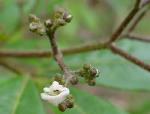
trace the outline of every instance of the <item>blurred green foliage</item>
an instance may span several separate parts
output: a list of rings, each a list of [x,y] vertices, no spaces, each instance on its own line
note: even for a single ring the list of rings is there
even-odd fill
[[[67,0],[69,1],[63,0],[0,0],[0,49],[12,49],[21,50],[19,49],[29,50],[33,49],[40,50],[49,50],[49,44],[47,39],[33,34],[29,32],[28,23],[28,16],[31,12],[44,20],[50,16],[54,8],[59,7],[64,7],[74,16],[73,20],[68,26],[61,28],[57,33],[59,48],[65,48],[79,45],[96,40],[106,40],[106,39],[132,8],[135,1],[127,0]],[[44,86],[49,84],[52,76],[60,71],[54,60],[48,58],[44,59],[37,58],[23,59],[15,58],[17,59],[5,59],[13,62],[15,67],[19,67],[33,73],[35,77],[31,78],[25,75],[21,76],[17,76],[9,72],[4,69],[0,69],[0,114],[46,114],[47,109],[44,103],[40,99],[39,94]],[[150,90],[150,75],[148,72],[141,69],[137,66],[122,58],[113,54],[107,50],[91,52],[67,56],[64,57],[65,63],[73,70],[81,68],[84,63],[89,63],[100,69],[102,75],[97,80],[97,86],[103,86],[107,90],[108,87],[118,89],[118,91],[135,92],[139,93]],[[132,114],[150,114],[150,99],[141,101],[143,102],[139,105],[134,104],[133,110],[128,107],[128,110],[124,111],[115,106],[109,101],[102,98],[91,95],[78,89],[72,88],[71,91],[75,98],[75,109],[67,110],[66,114],[101,114],[126,114],[127,111]],[[147,63],[150,63],[150,55],[149,51],[150,45],[147,43],[125,40],[119,40],[117,43],[121,48],[141,59]],[[150,29],[149,14],[148,13],[138,25],[134,31],[141,34],[149,34]],[[56,114],[61,114],[56,107],[50,106],[48,107]]]

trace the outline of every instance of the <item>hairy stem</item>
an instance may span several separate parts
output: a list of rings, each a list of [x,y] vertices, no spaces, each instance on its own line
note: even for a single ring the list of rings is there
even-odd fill
[[[66,82],[65,86],[66,85],[69,83],[70,77],[73,77],[67,66],[65,65],[63,59],[63,55],[59,49],[57,45],[55,36],[55,32],[53,32],[47,31],[47,35],[49,39],[51,45],[52,51],[53,56],[55,60],[61,69],[64,73],[64,77],[66,81]]]

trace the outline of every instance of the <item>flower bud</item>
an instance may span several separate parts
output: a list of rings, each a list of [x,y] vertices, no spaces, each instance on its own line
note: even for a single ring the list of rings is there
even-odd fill
[[[67,23],[71,22],[72,18],[73,18],[72,15],[69,14],[65,12],[63,18]]]
[[[43,36],[45,33],[45,29],[43,28],[39,28],[37,32],[40,36]]]
[[[58,26],[63,26],[67,23],[62,19],[59,19],[57,20]]]
[[[36,32],[38,29],[38,24],[33,22],[29,24],[29,28],[31,32]]]
[[[32,14],[30,14],[29,17],[29,22],[40,22],[40,19],[36,16]]]
[[[64,101],[62,104],[61,102],[58,106],[59,110],[63,112],[67,109],[66,103]]]
[[[78,73],[79,76],[84,77],[85,71],[82,69],[80,69],[80,71]]]
[[[72,95],[71,94],[67,96],[66,101],[66,105],[68,108],[72,108],[74,105],[74,100]]]
[[[67,103],[66,101],[66,106],[69,108],[73,108],[74,104],[73,102],[69,101]]]
[[[98,69],[94,68],[93,67],[90,71],[90,76],[94,78],[97,77],[98,77],[99,73]]]
[[[43,35],[46,33],[44,25],[41,23],[39,18],[38,18],[34,15],[30,15],[29,18],[30,23],[29,26],[30,31],[34,32],[42,36]]]
[[[54,80],[58,82],[62,85],[66,84],[65,83],[64,78],[63,80],[63,76],[59,75],[56,75],[54,78]]]
[[[84,64],[83,69],[85,70],[89,70],[91,67],[91,65],[89,64]]]
[[[95,86],[96,84],[95,80],[88,80],[88,85],[91,86]]]
[[[78,82],[78,78],[76,76],[72,77],[72,79],[70,81],[70,82],[72,85],[76,85]]]
[[[54,14],[54,18],[59,19],[57,18],[61,18],[64,12],[64,9],[60,8],[59,8],[55,10]]]
[[[53,24],[51,20],[49,19],[47,20],[46,20],[44,24],[45,24],[45,26],[49,28],[52,27]]]

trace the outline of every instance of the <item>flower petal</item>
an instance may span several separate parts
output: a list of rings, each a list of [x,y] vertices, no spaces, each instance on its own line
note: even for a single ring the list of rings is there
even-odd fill
[[[46,87],[42,89],[44,90],[43,91],[47,93],[50,92],[50,89]]]
[[[65,87],[64,88],[61,84],[60,86],[59,83],[55,81],[54,81],[50,87],[48,88],[46,87],[43,89],[44,93],[41,93],[41,97],[42,99],[47,101],[51,103],[56,106],[57,106],[65,100],[66,98],[70,93],[69,89]],[[51,95],[47,93],[53,93],[54,90],[58,90],[61,92],[57,95]]]

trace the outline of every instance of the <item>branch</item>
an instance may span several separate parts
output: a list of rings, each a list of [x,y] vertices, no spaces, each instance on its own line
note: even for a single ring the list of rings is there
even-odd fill
[[[128,15],[121,24],[118,28],[112,35],[108,42],[108,44],[109,44],[115,41],[115,39],[116,41],[118,37],[119,39],[119,37],[128,25],[137,13],[138,13],[139,9],[140,0],[137,0],[135,6],[134,7]]]
[[[146,14],[149,9],[149,7],[147,7],[141,11],[133,21],[133,24],[132,22],[130,27],[129,25],[128,32],[126,33],[131,33],[135,28],[137,25],[143,18]]]
[[[134,34],[128,34],[123,37],[131,40],[143,41],[142,42],[150,43],[150,37],[145,37]]]
[[[49,39],[52,49],[52,53],[54,57],[54,58],[61,69],[64,73],[65,79],[67,79],[69,77],[73,77],[71,73],[68,69],[68,67],[64,64],[63,59],[63,55],[59,49],[57,45],[55,36],[55,32],[53,32],[47,31],[47,35]]]
[[[8,50],[4,49],[6,50],[0,50],[0,58],[4,57],[5,58],[48,58],[52,56],[52,52],[47,50],[48,51],[32,50],[28,51],[22,50],[23,51],[19,50],[21,51],[12,50]],[[87,52],[95,50],[98,50],[106,48],[106,43],[102,42],[96,42],[94,43],[86,44],[79,46],[71,48],[63,49],[61,50],[64,55],[76,54],[80,53]]]
[[[51,51],[32,51],[28,52],[22,51],[18,52],[12,51],[0,51],[0,56],[3,57],[24,57],[22,58],[27,57],[27,58],[30,57],[28,58],[35,57],[51,57],[52,55],[53,54],[49,52]],[[65,49],[62,50],[63,54],[67,55],[80,53],[92,51],[97,50],[106,49],[107,44],[105,43],[91,43],[93,44],[88,44],[81,46],[73,48]],[[116,46],[115,49],[113,45],[110,45],[109,49],[110,48],[112,50],[116,50]],[[128,59],[129,56],[129,60],[132,62],[130,59],[130,55],[125,58]],[[134,57],[132,57],[136,59],[134,60],[141,61],[139,60]],[[117,52],[119,50],[120,53],[120,49],[117,48]],[[128,53],[124,52],[127,53],[124,55],[128,55]],[[122,50],[121,51],[122,53]],[[2,52],[4,53],[1,53]]]
[[[111,44],[109,47],[113,53],[117,54],[126,59],[133,63],[146,70],[150,72],[150,65],[145,63],[144,62],[129,54],[123,50],[119,48],[114,44]]]
[[[141,2],[140,6],[142,7],[150,3],[150,0],[141,0]]]

